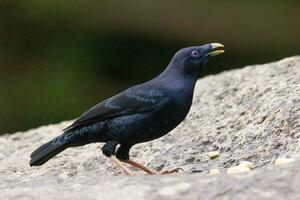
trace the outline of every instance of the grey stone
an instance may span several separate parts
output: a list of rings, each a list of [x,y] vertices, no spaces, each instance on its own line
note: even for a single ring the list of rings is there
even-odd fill
[[[217,75],[208,76],[198,81],[195,93],[193,106],[186,120],[172,132],[164,137],[148,143],[136,145],[131,152],[132,159],[158,170],[176,167],[182,167],[185,171],[177,174],[148,176],[136,170],[137,177],[126,177],[106,158],[101,154],[101,144],[94,144],[66,150],[42,166],[30,168],[28,164],[30,153],[39,146],[59,134],[64,127],[68,125],[70,121],[54,125],[49,125],[23,132],[0,136],[0,199],[132,199],[300,199],[300,160],[300,94],[300,57],[291,57],[280,61],[262,65],[249,66],[242,69],[228,71]],[[252,171],[244,174],[234,175],[226,174],[226,170],[232,166],[238,165],[242,161],[251,161],[255,167]],[[274,166],[274,159],[283,156],[297,158],[295,162],[282,166]],[[209,159],[207,153],[213,150],[220,150],[220,156],[215,159]],[[207,174],[211,168],[217,168],[221,170],[221,175],[212,177]]]

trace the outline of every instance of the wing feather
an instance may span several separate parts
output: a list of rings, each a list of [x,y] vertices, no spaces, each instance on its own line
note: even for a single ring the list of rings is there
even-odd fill
[[[97,122],[106,120],[114,117],[133,114],[137,113],[146,112],[154,109],[162,102],[168,97],[161,92],[162,91],[150,89],[146,90],[139,87],[135,87],[127,90],[119,94],[101,102],[90,109],[84,113],[73,123],[68,127],[63,130],[66,132],[89,124]]]

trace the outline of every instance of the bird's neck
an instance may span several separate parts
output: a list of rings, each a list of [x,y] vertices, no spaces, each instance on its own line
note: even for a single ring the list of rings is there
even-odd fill
[[[160,82],[159,87],[163,87],[165,91],[169,91],[167,92],[177,105],[179,105],[183,112],[185,113],[184,116],[187,114],[191,106],[193,100],[195,84],[197,80],[197,77],[184,76],[182,75],[184,74],[176,72],[172,71],[173,72],[169,72],[162,74],[158,77],[159,81]]]
[[[179,67],[169,66],[159,75],[156,78],[161,84],[162,85],[168,88],[178,90],[178,91],[181,90],[188,92],[192,92],[193,93],[196,82],[198,77],[198,73],[188,75],[181,71]]]

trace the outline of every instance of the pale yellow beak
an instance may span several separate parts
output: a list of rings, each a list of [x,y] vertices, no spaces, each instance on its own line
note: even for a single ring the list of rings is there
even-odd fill
[[[215,56],[225,52],[225,50],[219,48],[224,48],[224,45],[223,45],[219,43],[212,43],[210,44],[212,48],[211,51],[212,52],[207,53],[206,56]],[[214,50],[215,49],[217,50]]]

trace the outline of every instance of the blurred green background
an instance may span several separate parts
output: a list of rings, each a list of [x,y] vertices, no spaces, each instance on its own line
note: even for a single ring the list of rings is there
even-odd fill
[[[42,125],[75,118],[88,108],[100,101],[134,84],[148,80],[163,70],[175,52],[183,47],[213,42],[224,43],[227,53],[209,62],[202,76],[215,73],[232,68],[239,68],[245,65],[269,62],[285,57],[300,54],[300,1],[282,0],[263,1],[259,0],[195,1],[141,1],[126,0],[118,1],[94,1],[74,0],[70,1],[54,0],[12,0],[0,1],[0,134],[22,130]]]

